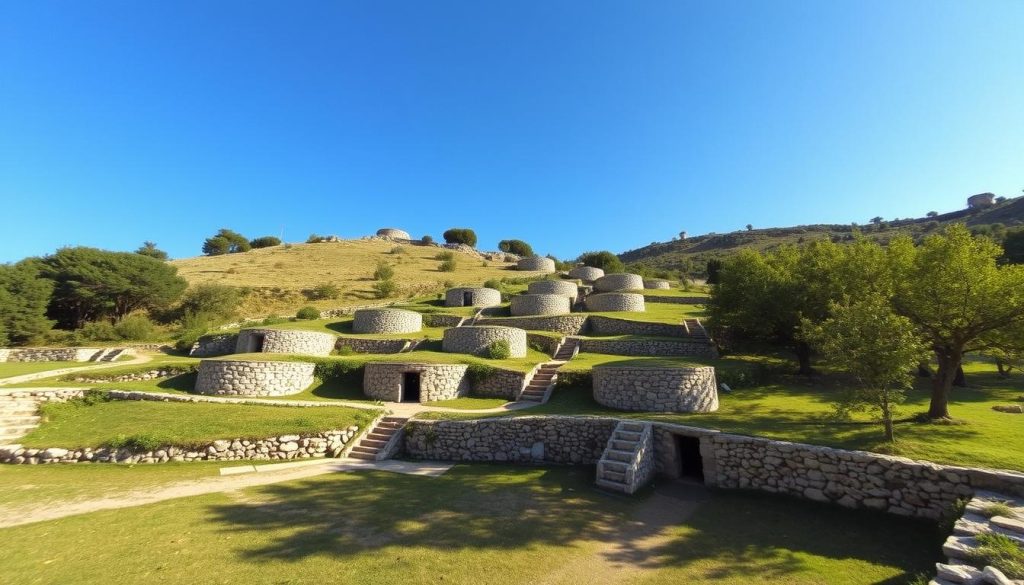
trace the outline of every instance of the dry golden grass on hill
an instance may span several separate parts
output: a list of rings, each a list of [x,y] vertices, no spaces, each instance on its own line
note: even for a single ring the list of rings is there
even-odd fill
[[[446,282],[462,285],[479,285],[491,278],[536,276],[541,273],[514,271],[514,264],[484,261],[464,253],[453,252],[457,267],[454,272],[441,272],[438,268],[441,263],[435,256],[446,250],[432,246],[399,245],[378,240],[349,240],[340,242],[280,246],[254,250],[244,253],[176,260],[171,262],[191,284],[214,283],[252,289],[242,308],[242,313],[250,316],[289,312],[300,306],[311,305],[324,308],[361,304],[377,300],[373,291],[374,272],[379,262],[384,261],[394,269],[394,280],[399,287],[398,299],[438,293],[442,291]],[[340,287],[342,294],[336,299],[309,301],[302,292],[325,283]],[[393,253],[394,248],[400,248],[402,253]]]

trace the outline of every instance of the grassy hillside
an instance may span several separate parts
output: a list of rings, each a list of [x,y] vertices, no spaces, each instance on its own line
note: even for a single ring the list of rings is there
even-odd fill
[[[685,240],[657,243],[621,254],[620,258],[632,269],[642,268],[677,271],[691,268],[702,270],[709,259],[723,257],[745,248],[768,250],[786,244],[796,244],[823,238],[831,238],[838,241],[852,239],[854,230],[884,243],[902,232],[920,237],[946,224],[963,223],[974,229],[984,230],[1000,226],[1012,228],[1024,225],[1024,197],[1017,197],[983,210],[962,210],[930,217],[905,219],[884,222],[878,225],[832,224],[821,224],[780,228],[757,229],[720,234],[712,234],[690,237]]]
[[[351,240],[340,242],[286,245],[254,250],[244,253],[176,260],[172,263],[191,284],[211,282],[243,288],[250,291],[241,310],[244,315],[264,315],[276,312],[287,313],[300,306],[311,305],[323,308],[362,304],[376,300],[372,286],[375,282],[373,275],[379,262],[385,262],[394,268],[394,280],[399,286],[398,299],[441,292],[449,284],[471,284],[478,285],[489,279],[497,278],[537,276],[541,273],[514,271],[514,264],[485,261],[461,252],[453,252],[457,267],[454,272],[440,272],[439,267],[441,261],[434,258],[444,249],[431,246],[398,245],[378,240]],[[343,293],[336,299],[310,301],[304,293],[325,282],[338,286]]]

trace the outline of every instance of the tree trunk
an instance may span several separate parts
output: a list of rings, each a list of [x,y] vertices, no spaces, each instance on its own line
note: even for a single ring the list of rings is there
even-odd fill
[[[883,389],[881,408],[884,428],[885,439],[891,443],[895,443],[893,417],[891,406],[887,389]]]
[[[964,372],[962,366],[958,366],[953,383],[954,387],[967,387],[967,384]]]
[[[811,348],[808,344],[800,342],[795,346],[794,350],[798,359],[799,366],[798,375],[811,375],[815,372],[811,366]]]
[[[1007,367],[1001,359],[997,358],[995,362],[997,366],[998,375],[1002,378],[1008,377],[1010,372],[1011,367]]]
[[[932,419],[950,418],[948,407],[948,401],[957,373],[961,369],[962,357],[962,347],[940,347],[935,349],[938,362],[938,369],[932,380],[932,392],[928,416]]]

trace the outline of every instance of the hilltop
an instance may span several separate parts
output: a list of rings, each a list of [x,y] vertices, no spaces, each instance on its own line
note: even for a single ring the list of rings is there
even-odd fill
[[[708,260],[727,256],[741,249],[769,250],[785,244],[796,244],[823,238],[830,238],[836,241],[851,240],[856,230],[865,236],[884,243],[899,234],[908,234],[918,238],[944,225],[961,222],[981,233],[998,233],[1003,228],[1010,228],[1024,225],[1024,197],[1009,199],[985,209],[965,209],[929,217],[902,219],[866,225],[848,224],[820,224],[746,230],[720,234],[713,233],[665,242],[656,243],[620,254],[620,258],[633,270],[647,269],[658,271],[702,271]]]

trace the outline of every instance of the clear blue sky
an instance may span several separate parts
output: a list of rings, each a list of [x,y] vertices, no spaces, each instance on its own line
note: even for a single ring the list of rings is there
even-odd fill
[[[311,232],[357,238],[389,225],[436,237],[451,226],[475,227],[486,250],[503,238],[525,238],[540,252],[570,257],[590,248],[623,251],[676,235],[815,222],[858,222],[959,209],[969,194],[987,191],[1016,197],[1024,186],[1024,4],[1016,0],[973,2],[928,0],[631,2],[329,1],[156,1],[52,2],[6,2],[0,16],[0,262],[50,252],[65,244],[130,250],[151,239],[176,257],[197,255],[202,239],[225,225],[252,237],[271,234],[302,242]]]

